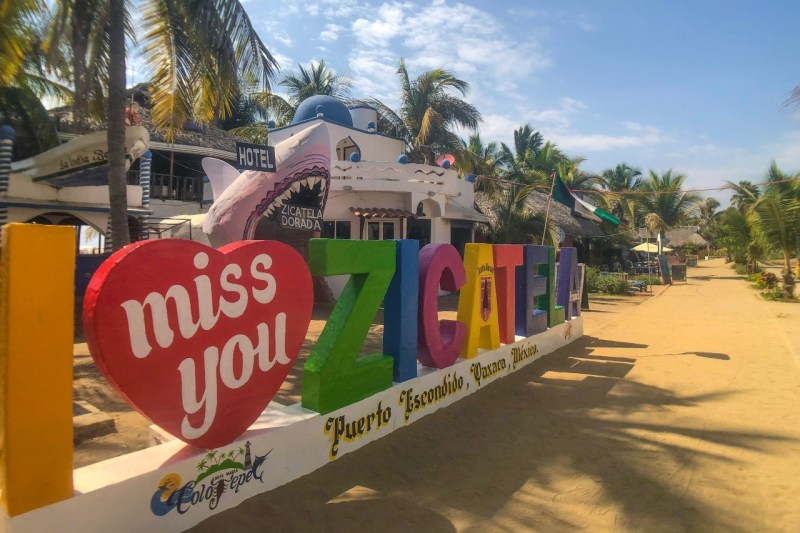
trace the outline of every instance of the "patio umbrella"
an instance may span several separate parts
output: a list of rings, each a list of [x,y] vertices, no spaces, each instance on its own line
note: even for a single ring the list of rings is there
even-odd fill
[[[657,244],[651,243],[642,243],[630,249],[639,252],[656,253],[658,252],[658,248]],[[661,251],[666,252],[673,251],[673,249],[665,246],[663,246]]]

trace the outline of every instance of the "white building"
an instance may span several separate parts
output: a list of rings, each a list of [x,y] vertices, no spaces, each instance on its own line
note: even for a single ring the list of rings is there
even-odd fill
[[[432,243],[453,243],[463,254],[464,244],[474,240],[474,222],[485,222],[487,218],[474,209],[474,184],[459,178],[453,169],[404,162],[404,141],[376,132],[377,111],[369,106],[346,107],[339,99],[327,96],[312,96],[300,104],[290,125],[272,129],[269,133],[270,144],[274,145],[311,126],[320,123],[326,128],[331,140],[331,183],[323,215],[324,225],[323,237],[353,239],[390,239],[411,238],[420,240],[421,245]]]

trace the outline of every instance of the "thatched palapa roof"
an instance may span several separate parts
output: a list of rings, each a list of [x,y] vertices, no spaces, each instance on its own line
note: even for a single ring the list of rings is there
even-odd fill
[[[192,126],[188,128],[176,128],[174,136],[174,145],[190,146],[235,153],[235,146],[237,141],[244,140],[231,133],[211,125],[201,126]],[[129,91],[129,98],[132,90],[136,102],[141,106],[138,112],[141,123],[149,132],[151,144],[159,143],[167,144],[165,130],[156,128],[153,124],[150,110],[147,104],[149,96],[140,85]],[[71,134],[88,133],[107,129],[105,121],[91,120],[87,124],[89,131],[85,132],[75,132],[72,110],[70,106],[64,106],[47,111],[55,122],[59,132]]]
[[[599,237],[605,235],[599,226],[593,222],[583,218],[578,215],[573,215],[570,208],[552,199],[550,203],[548,218],[568,235],[579,237]],[[548,195],[534,191],[528,197],[526,203],[532,211],[543,214],[548,210]],[[481,193],[476,193],[475,202],[479,210],[490,219],[490,225],[494,220],[495,216],[491,208],[492,200],[488,195]]]
[[[669,229],[665,232],[665,236],[670,247],[678,247],[683,246],[689,243],[695,244],[699,246],[705,246],[709,243],[702,236],[698,234],[699,226],[677,226]],[[654,239],[645,228],[638,228],[637,235],[641,241]]]

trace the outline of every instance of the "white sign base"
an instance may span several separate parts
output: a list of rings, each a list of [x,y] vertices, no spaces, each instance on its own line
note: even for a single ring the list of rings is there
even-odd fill
[[[74,472],[75,497],[13,518],[0,516],[0,531],[17,532],[76,531],[182,531],[221,511],[235,507],[251,496],[271,490],[309,473],[340,457],[461,399],[581,337],[583,333],[583,318],[577,317],[545,332],[490,351],[479,351],[479,356],[468,360],[460,359],[451,367],[441,370],[419,367],[418,378],[394,385],[389,389],[324,416],[305,409],[299,405],[287,406],[271,403],[253,426],[231,445],[215,451],[199,450],[176,440],[79,469]]]

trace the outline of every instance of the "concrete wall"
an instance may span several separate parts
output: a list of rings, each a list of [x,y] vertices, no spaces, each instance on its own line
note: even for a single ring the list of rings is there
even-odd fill
[[[294,134],[320,122],[324,124],[330,137],[331,147],[331,162],[337,161],[336,146],[343,139],[350,137],[360,149],[362,160],[389,162],[396,162],[399,155],[404,153],[404,144],[402,140],[392,138],[372,132],[363,131],[331,123],[319,119],[270,131],[269,136],[269,143],[273,146],[287,139]]]

